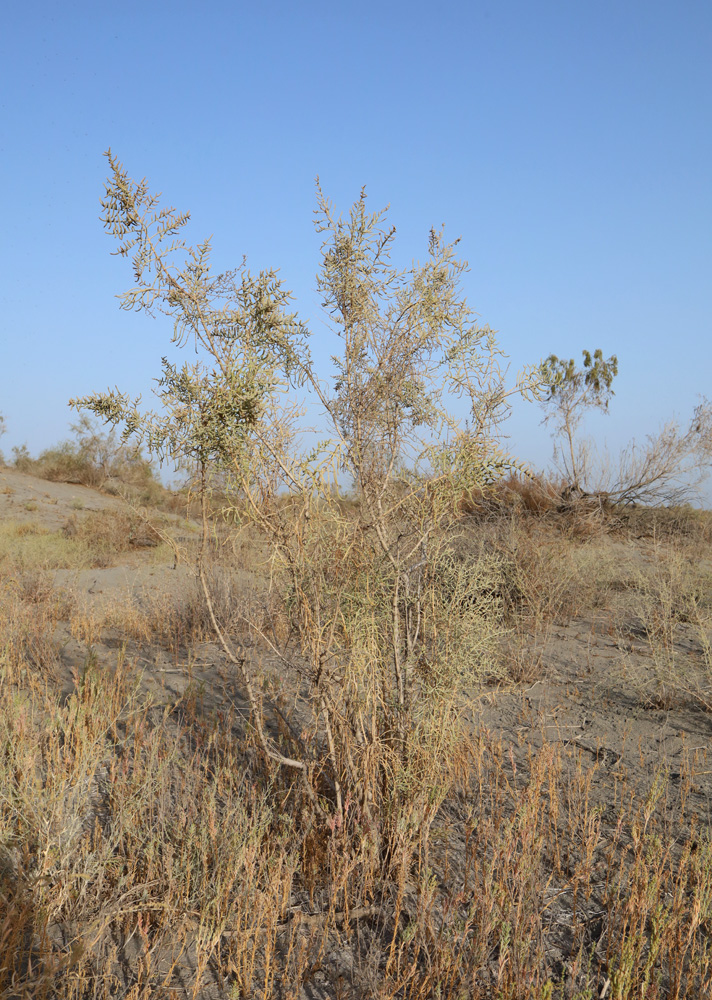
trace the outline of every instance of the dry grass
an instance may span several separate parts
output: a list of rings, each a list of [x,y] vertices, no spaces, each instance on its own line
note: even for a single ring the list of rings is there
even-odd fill
[[[227,708],[203,710],[198,699],[183,698],[180,711],[151,707],[125,657],[100,672],[90,653],[68,700],[61,697],[53,635],[59,621],[71,621],[74,633],[91,647],[111,627],[149,648],[157,642],[177,650],[210,636],[210,622],[197,592],[179,604],[157,597],[153,604],[120,600],[93,614],[61,602],[40,567],[126,549],[126,523],[108,517],[64,538],[33,525],[2,527],[0,611],[0,996],[38,998],[208,996],[282,998],[307,996],[421,1000],[438,997],[583,1000],[706,996],[712,991],[712,847],[705,818],[692,812],[690,791],[709,765],[702,755],[685,751],[674,783],[663,768],[637,787],[623,768],[606,769],[570,741],[533,733],[510,745],[486,730],[454,725],[442,747],[429,738],[406,766],[382,743],[348,747],[361,771],[391,775],[377,816],[348,803],[341,823],[318,756],[310,763],[328,823],[318,822],[301,778],[264,759],[253,732]],[[509,516],[466,529],[452,569],[480,556],[499,573],[497,588],[484,595],[521,644],[506,663],[514,679],[534,679],[544,663],[536,658],[557,625],[592,610],[639,627],[638,640],[647,647],[657,698],[691,697],[710,708],[692,681],[678,644],[688,633],[698,635],[700,665],[711,678],[709,577],[699,563],[699,526],[667,537],[642,554],[603,532],[575,534],[541,517]],[[267,635],[285,631],[288,614],[266,589],[254,593],[217,545],[220,562],[209,569],[218,617],[238,641],[249,618]],[[277,742],[288,753],[312,726],[319,746],[319,721],[285,711]],[[236,561],[259,554],[252,541],[244,540]]]
[[[72,609],[68,597],[55,593],[48,574],[33,568],[13,577],[0,578],[0,685],[22,685],[34,690],[54,676],[57,660],[57,651],[53,641],[53,634],[59,622],[68,617]]]
[[[0,526],[0,570],[4,575],[11,576],[19,573],[41,569],[69,568],[78,569],[91,565],[89,549],[80,541],[68,538],[61,532],[48,530],[39,523],[31,522],[3,522]]]
[[[168,554],[172,547],[163,539],[165,525],[162,519],[157,519],[155,524],[128,509],[120,512],[106,511],[87,514],[81,517],[73,515],[69,518],[63,530],[64,537],[82,544],[89,555],[93,567],[109,566],[115,564],[118,558],[124,554],[139,549],[156,549],[155,558],[159,561],[169,561],[173,556]]]
[[[258,978],[264,955],[264,934],[284,917],[294,865],[289,844],[270,829],[271,813],[264,794],[251,783],[238,743],[217,729],[196,733],[139,702],[135,680],[120,661],[114,675],[100,679],[88,664],[75,693],[63,707],[38,699],[5,702],[0,724],[6,751],[0,764],[3,795],[0,810],[0,841],[3,853],[0,892],[5,904],[0,924],[0,987],[20,989],[35,997],[111,995],[132,987],[136,996],[149,996],[182,978],[188,994],[193,983],[200,983],[217,951],[223,976]]]
[[[709,653],[712,628],[712,557],[705,558],[712,535],[712,519],[708,512],[685,509],[615,512],[599,523],[595,531],[572,530],[572,511],[533,510],[531,505],[494,519],[490,511],[483,520],[481,511],[469,517],[457,542],[460,558],[467,563],[485,553],[498,562],[500,575],[497,591],[510,632],[503,646],[509,675],[516,681],[534,681],[543,672],[543,652],[556,628],[579,618],[600,622],[620,636],[624,648],[629,648],[631,636],[637,644],[638,665],[628,660],[629,673],[643,703],[676,704],[691,699],[708,708],[712,706],[712,664]]]
[[[712,709],[712,665],[709,654],[712,631],[712,566],[700,562],[698,547],[685,540],[681,543],[655,542],[646,565],[638,568],[627,603],[627,613],[619,628],[625,648],[636,655],[628,658],[631,678],[643,700],[666,707],[692,700],[708,710]]]
[[[143,703],[129,666],[119,659],[115,673],[99,676],[90,662],[64,706],[40,692],[3,698],[0,731],[4,751],[0,764],[0,897],[0,987],[6,995],[42,997],[193,995],[210,980],[234,997],[293,997],[323,969],[342,979],[342,996],[405,997],[599,997],[602,990],[617,1000],[638,996],[700,997],[712,987],[712,845],[686,809],[685,792],[701,764],[688,756],[677,791],[659,773],[645,795],[637,795],[624,778],[617,784],[615,813],[602,813],[592,799],[592,782],[599,767],[557,744],[511,748],[484,733],[461,744],[459,773],[428,837],[410,836],[392,844],[386,869],[368,851],[368,829],[362,828],[363,853],[353,861],[342,829],[320,834],[304,817],[300,790],[262,769],[229,717],[175,719]],[[347,981],[331,953],[350,940],[353,952]]]
[[[111,512],[72,515],[61,532],[50,530],[37,521],[0,523],[0,565],[4,573],[9,575],[40,569],[83,569],[114,565],[125,553],[146,547],[155,550],[154,558],[158,561],[169,562],[173,559],[170,547],[153,531],[137,518]]]

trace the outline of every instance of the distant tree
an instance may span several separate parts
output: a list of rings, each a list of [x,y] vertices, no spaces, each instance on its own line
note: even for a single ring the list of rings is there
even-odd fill
[[[19,446],[13,446],[12,450],[13,458],[13,464],[18,471],[27,472],[31,469],[33,461],[26,443]]]
[[[638,503],[652,505],[675,505],[693,500],[708,475],[712,457],[712,404],[706,399],[700,400],[686,428],[675,419],[668,420],[656,434],[648,435],[643,445],[632,441],[616,457],[597,447],[591,439],[577,435],[585,411],[595,408],[606,413],[613,393],[612,384],[618,372],[618,362],[615,354],[605,360],[600,348],[592,354],[583,350],[583,365],[579,368],[573,359],[565,360],[551,354],[545,362],[548,389],[540,404],[548,411],[543,422],[554,422],[554,462],[573,490],[601,494],[614,503]]]
[[[595,409],[607,412],[610,399],[614,394],[612,387],[613,380],[618,373],[618,361],[615,355],[604,360],[602,350],[596,349],[592,355],[587,349],[583,351],[583,365],[578,367],[574,359],[564,360],[552,354],[544,361],[548,391],[541,404],[548,411],[543,423],[553,423],[553,439],[563,438],[564,446],[558,446],[555,442],[554,459],[562,473],[574,489],[580,489],[586,478],[587,450],[585,443],[575,441],[578,428],[586,410]]]

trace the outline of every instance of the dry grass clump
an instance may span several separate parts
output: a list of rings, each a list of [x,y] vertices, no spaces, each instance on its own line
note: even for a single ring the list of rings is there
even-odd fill
[[[194,996],[212,983],[229,997],[294,997],[306,994],[421,1000],[436,997],[568,998],[701,997],[712,988],[712,846],[687,805],[689,789],[704,762],[687,755],[677,789],[659,772],[640,793],[575,750],[558,744],[506,747],[483,730],[474,740],[458,735],[457,769],[441,775],[441,790],[431,803],[433,822],[419,828],[410,825],[421,809],[417,782],[405,781],[393,759],[393,816],[353,816],[347,825],[314,826],[303,784],[266,765],[228,715],[185,715],[181,720],[142,704],[132,670],[120,659],[116,670],[99,675],[90,661],[65,705],[38,691],[0,703],[0,991],[39,998]],[[610,780],[613,799],[605,810],[592,801],[593,781]],[[390,831],[375,854],[373,821]],[[430,746],[417,767],[431,769],[437,756]]]
[[[712,708],[712,561],[707,557],[712,519],[708,512],[688,509],[619,511],[606,509],[595,530],[572,530],[575,509],[535,511],[521,504],[517,509],[469,513],[455,526],[454,550],[463,566],[471,567],[484,555],[496,568],[492,594],[498,599],[508,631],[501,644],[501,664],[511,680],[530,683],[543,675],[555,629],[577,619],[621,637],[621,647],[626,653],[626,671],[642,704],[666,707],[692,702],[706,709]]]
[[[563,623],[604,600],[608,585],[607,570],[610,561],[605,540],[598,536],[586,540],[573,539],[547,523],[509,516],[487,524],[464,525],[456,546],[459,558],[466,564],[484,556],[493,561],[496,591],[501,601],[505,619],[511,627],[525,627],[533,633],[550,623]]]
[[[618,531],[634,539],[651,539],[679,544],[706,545],[712,542],[712,511],[694,508],[690,506],[652,507],[641,507],[632,506],[616,509],[616,516],[619,522]]]
[[[472,750],[471,768],[457,804],[446,807],[448,817],[428,858],[433,870],[438,856],[438,881],[422,885],[392,961],[386,961],[384,986],[377,996],[553,998],[699,997],[712,987],[712,953],[708,944],[712,911],[712,846],[707,836],[698,837],[695,818],[685,815],[683,789],[681,807],[662,772],[639,799],[623,779],[617,789],[614,813],[593,804],[592,785],[598,768],[552,744],[518,753],[483,734]],[[686,760],[686,782],[701,765]],[[669,816],[678,814],[680,824],[673,828]]]
[[[185,594],[178,597],[160,593],[137,594],[129,590],[119,591],[111,598],[95,606],[78,602],[74,607],[69,621],[71,635],[91,648],[109,631],[118,631],[124,638],[133,640],[147,647],[157,645],[175,653],[213,638],[213,633],[194,583],[189,585]]]
[[[174,594],[151,590],[119,589],[96,604],[78,600],[73,607],[69,621],[71,635],[91,647],[110,629],[147,646],[157,645],[173,653],[188,649],[203,642],[215,640],[214,630],[199,583],[193,577],[183,579],[182,585]],[[245,574],[212,565],[208,571],[211,582],[214,608],[226,636],[237,642],[248,641],[252,630],[259,629],[262,634],[284,636],[286,624],[282,601],[268,591],[263,580],[246,578]]]
[[[0,571],[4,575],[10,576],[41,569],[72,568],[80,569],[90,565],[89,554],[85,545],[78,539],[67,538],[62,532],[51,531],[38,523],[31,522],[4,522],[0,524]]]
[[[71,614],[71,602],[69,598],[56,592],[47,573],[35,569],[10,577],[0,579],[0,696],[5,691],[18,685],[32,687],[53,678],[58,661],[57,650],[53,637],[57,625]]]
[[[270,828],[271,813],[264,795],[252,783],[227,727],[195,733],[140,704],[131,672],[121,662],[115,674],[100,679],[90,667],[79,680],[76,692],[63,707],[27,699],[3,704],[0,718],[1,743],[5,748],[0,763],[0,845],[3,853],[0,874],[0,989],[38,997],[112,996],[117,995],[154,996],[179,983],[186,994],[209,973],[239,982],[271,982],[269,943],[286,911],[294,865],[289,844]]]
[[[146,548],[154,549],[156,560],[170,562],[173,558],[172,548],[163,540],[163,534],[140,518],[123,512],[102,511],[72,515],[61,531],[53,531],[36,521],[16,522],[7,521],[0,524],[0,565],[3,573],[10,575],[35,570],[100,568],[110,566],[127,553]]]
[[[528,641],[547,632],[551,626],[565,624],[574,618],[608,606],[611,591],[625,587],[632,570],[611,541],[621,525],[613,510],[600,502],[591,503],[589,498],[567,498],[561,484],[541,478],[512,476],[468,501],[465,514],[457,529],[460,534],[456,547],[460,558],[468,561],[484,553],[495,560],[498,566],[497,592],[501,600],[507,624]]]
[[[480,519],[497,519],[515,514],[519,516],[544,516],[557,512],[562,506],[562,493],[565,484],[553,482],[541,476],[522,476],[513,474],[499,480],[491,486],[470,491],[467,497],[463,497],[460,503],[462,514],[474,516]]]
[[[158,558],[168,558],[168,545],[164,540],[161,529],[153,526],[149,520],[128,511],[105,511],[88,513],[80,517],[72,515],[63,529],[63,533],[66,538],[73,539],[82,544],[91,555],[92,566],[99,567],[111,565],[118,555],[140,548],[162,548]]]
[[[565,480],[553,480],[541,475],[524,475],[512,474],[487,487],[472,491],[460,503],[461,512],[482,521],[496,521],[509,518],[544,521],[562,533],[575,538],[585,538],[609,529],[617,522],[614,508],[604,493],[590,494],[570,487]]]
[[[628,613],[619,627],[625,649],[632,654],[627,661],[630,674],[643,699],[664,707],[691,700],[712,711],[712,658],[710,654],[710,640],[712,636],[712,565],[700,562],[697,548],[685,540],[683,544],[655,543],[646,564],[638,568],[627,604]]]

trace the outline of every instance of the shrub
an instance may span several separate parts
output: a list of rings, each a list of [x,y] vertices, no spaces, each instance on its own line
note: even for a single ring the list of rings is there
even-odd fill
[[[76,439],[65,441],[52,448],[43,450],[37,458],[32,458],[26,446],[13,448],[15,469],[52,481],[75,483],[95,488],[102,488],[118,483],[131,487],[145,501],[159,497],[164,492],[156,478],[152,464],[136,449],[119,442],[114,431],[103,433],[84,414],[76,425],[71,426]],[[112,491],[118,492],[115,484]]]
[[[136,283],[121,299],[124,309],[162,310],[174,319],[174,342],[193,345],[198,359],[179,367],[165,359],[157,393],[163,410],[150,414],[117,390],[72,401],[114,425],[161,458],[190,469],[204,527],[197,568],[211,627],[242,680],[265,765],[277,769],[304,832],[323,846],[315,850],[322,866],[337,834],[351,905],[364,905],[413,864],[462,759],[456,692],[463,683],[480,681],[493,672],[492,646],[501,628],[501,607],[495,595],[496,564],[484,559],[465,572],[451,556],[462,500],[519,467],[498,445],[495,432],[512,391],[530,396],[538,390],[540,371],[532,368],[507,392],[495,334],[476,322],[458,286],[466,266],[440,232],[431,231],[426,262],[401,272],[388,261],[394,238],[383,213],[368,214],[363,191],[346,219],[338,218],[318,188],[317,228],[324,236],[318,286],[341,347],[330,386],[320,380],[311,361],[304,326],[288,308],[290,297],[273,271],[254,276],[244,267],[216,276],[210,271],[210,242],[188,248],[179,236],[189,216],[161,207],[144,182],[134,183],[109,152],[110,176],[103,205],[105,229],[119,240],[119,254],[132,256]],[[251,647],[218,608],[206,566],[212,504],[219,495],[224,519],[238,531],[249,528],[262,548],[283,607],[281,632],[244,610],[244,630],[254,647],[277,657],[287,680],[308,696],[309,718],[296,730],[285,721],[279,742],[265,727]],[[296,445],[301,410],[291,393],[305,389],[323,410],[333,438],[305,454]],[[448,409],[453,396],[464,398],[470,410],[467,424]]]

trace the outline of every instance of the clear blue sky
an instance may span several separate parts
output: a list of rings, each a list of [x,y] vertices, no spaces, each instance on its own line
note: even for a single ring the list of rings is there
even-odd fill
[[[594,425],[614,446],[634,436],[640,440],[670,415],[688,418],[699,394],[712,395],[711,273],[712,252],[712,4],[707,0],[550,0],[328,2],[129,2],[30,0],[5,6],[0,46],[1,262],[0,409],[8,422],[1,449],[26,442],[33,453],[68,435],[68,398],[112,385],[147,397],[170,331],[163,324],[119,311],[115,297],[132,281],[128,264],[113,256],[98,216],[106,169],[102,153],[110,145],[134,177],[144,176],[173,206],[192,211],[191,242],[213,233],[216,264],[228,268],[247,254],[251,267],[279,266],[302,316],[312,324],[317,357],[327,356],[314,287],[319,241],[312,228],[315,175],[337,207],[346,211],[365,183],[372,209],[390,203],[403,263],[426,254],[428,229],[444,223],[471,265],[465,284],[471,306],[499,333],[514,366],[554,353],[579,357],[584,346],[619,355],[620,372],[610,416]],[[536,465],[546,465],[552,445],[536,408],[516,412],[510,428],[512,449]]]

